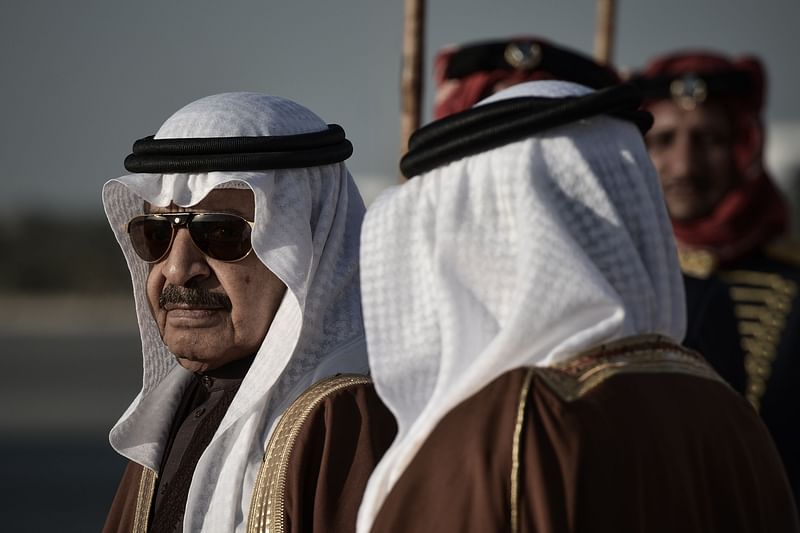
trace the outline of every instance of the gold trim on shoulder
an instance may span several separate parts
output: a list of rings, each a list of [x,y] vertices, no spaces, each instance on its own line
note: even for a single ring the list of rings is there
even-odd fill
[[[695,278],[706,279],[714,272],[717,266],[717,261],[713,254],[707,250],[682,248],[678,247],[678,256],[681,269],[684,273]]]
[[[580,398],[613,376],[625,373],[681,373],[725,383],[703,358],[697,353],[659,335],[644,335],[624,339],[606,344],[583,353],[566,361],[547,367],[536,367],[535,372],[549,387],[565,401],[572,401]]]
[[[146,467],[142,467],[142,474],[140,479],[132,529],[132,533],[146,533],[148,526],[148,521],[156,484],[157,476],[156,472]]]
[[[265,452],[263,461],[256,479],[250,509],[247,528],[247,533],[283,533],[285,529],[284,518],[286,479],[289,460],[296,440],[304,424],[313,410],[330,395],[343,389],[372,382],[368,376],[350,374],[333,376],[314,384],[296,399],[281,417],[270,438]]]
[[[678,373],[712,380],[727,386],[725,382],[698,353],[677,344],[668,338],[658,335],[641,335],[608,343],[582,353],[566,361],[547,367],[530,367],[526,373],[519,396],[512,446],[510,507],[511,532],[516,533],[519,529],[520,466],[522,461],[522,437],[531,382],[534,376],[539,376],[563,401],[572,401],[580,398],[613,376],[626,373]]]
[[[783,331],[794,300],[797,294],[797,283],[774,273],[754,271],[737,270],[720,273],[720,278],[730,285],[730,295],[734,305],[741,345],[745,355],[744,363],[747,379],[745,395],[749,402],[758,410],[772,372],[772,367]]]

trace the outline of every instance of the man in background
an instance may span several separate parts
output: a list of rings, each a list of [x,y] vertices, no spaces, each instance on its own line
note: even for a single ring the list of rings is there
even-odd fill
[[[744,395],[761,415],[776,442],[796,495],[800,489],[800,386],[800,248],[784,238],[790,221],[787,205],[764,167],[764,127],[762,117],[767,86],[763,66],[755,57],[731,58],[704,50],[668,54],[652,60],[635,79],[646,93],[646,107],[656,120],[646,139],[648,150],[658,172],[687,280],[690,334],[686,341],[689,346],[699,346],[723,376]],[[725,290],[705,299],[709,305],[692,305],[708,287],[709,280],[722,280]],[[737,348],[728,345],[731,337],[737,340]]]

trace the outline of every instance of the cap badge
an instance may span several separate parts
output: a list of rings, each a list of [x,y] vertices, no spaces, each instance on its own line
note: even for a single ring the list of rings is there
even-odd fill
[[[693,74],[688,74],[680,78],[673,80],[670,85],[670,92],[674,101],[681,107],[687,110],[691,110],[695,109],[697,105],[705,101],[708,95],[706,82],[701,78]]]
[[[504,53],[504,57],[507,63],[512,67],[519,70],[533,70],[540,64],[542,57],[542,49],[537,43],[522,41],[524,42],[512,42],[507,45]]]

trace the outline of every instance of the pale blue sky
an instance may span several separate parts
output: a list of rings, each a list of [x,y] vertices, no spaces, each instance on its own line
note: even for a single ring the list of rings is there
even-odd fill
[[[219,92],[251,90],[289,97],[306,105],[328,121],[343,124],[356,149],[348,164],[365,189],[394,181],[399,141],[399,88],[402,0],[274,1],[236,0],[141,0],[124,4],[100,0],[4,2],[0,26],[0,66],[2,79],[0,105],[0,178],[4,184],[0,206],[5,211],[32,206],[76,212],[101,212],[100,189],[105,180],[125,173],[122,164],[134,140],[152,133],[175,110],[196,98]],[[755,1],[733,0],[619,0],[615,60],[619,66],[638,67],[654,54],[678,47],[709,47],[735,54],[752,52],[762,56],[770,73],[769,117],[772,122],[800,122],[800,85],[796,56],[800,3],[796,0]],[[595,4],[587,0],[429,0],[426,111],[430,109],[430,66],[433,53],[444,44],[530,32],[590,54],[593,42]],[[368,176],[385,176],[382,182],[369,181]]]

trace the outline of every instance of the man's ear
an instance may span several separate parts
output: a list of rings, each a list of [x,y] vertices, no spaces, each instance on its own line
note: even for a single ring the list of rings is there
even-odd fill
[[[763,151],[765,136],[764,128],[759,118],[755,115],[747,113],[739,117],[737,127],[738,132],[734,149],[737,167],[745,177],[753,177],[762,171]]]

